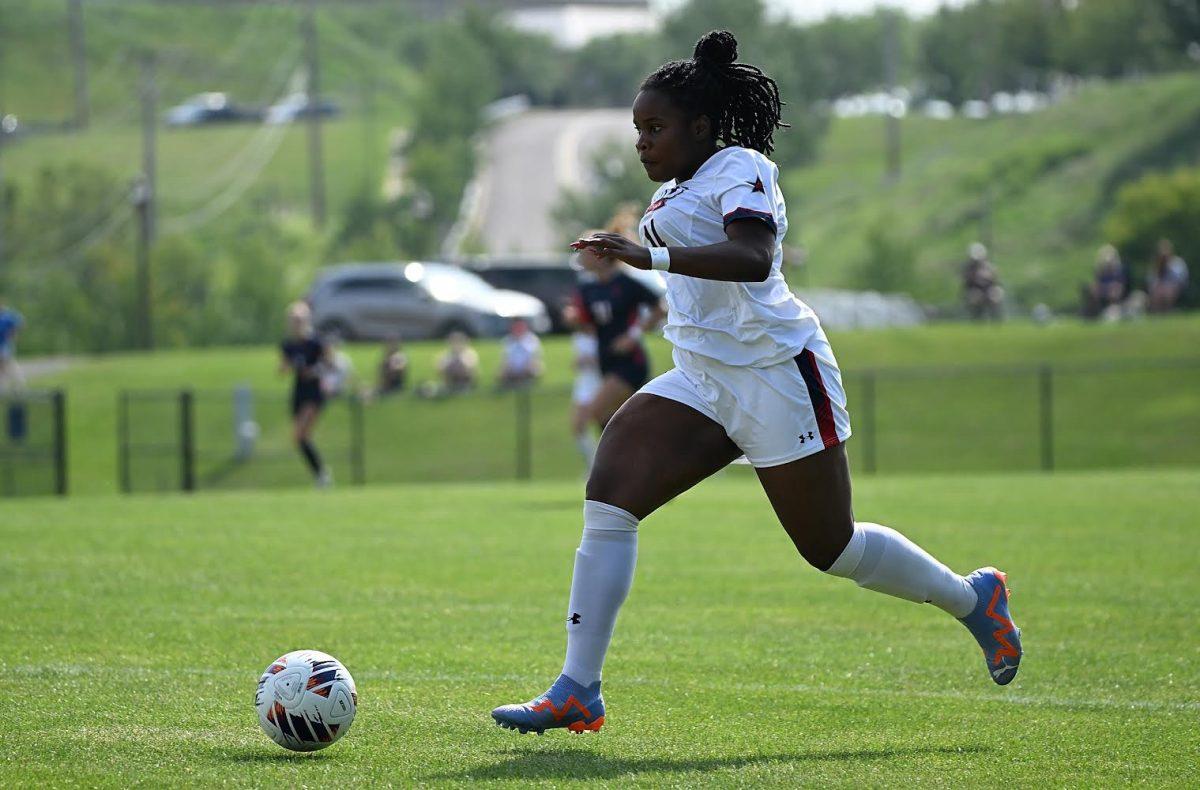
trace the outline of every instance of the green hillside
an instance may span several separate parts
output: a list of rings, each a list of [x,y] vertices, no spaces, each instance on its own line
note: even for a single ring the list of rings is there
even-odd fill
[[[808,285],[862,286],[867,284],[861,272],[869,231],[875,228],[902,245],[911,243],[916,257],[911,290],[921,300],[946,304],[957,300],[959,269],[969,243],[987,235],[989,204],[993,259],[1011,295],[1027,307],[1042,300],[1058,307],[1075,306],[1079,284],[1090,276],[1104,218],[1120,185],[1147,172],[1200,162],[1200,76],[1192,74],[1089,85],[1072,97],[1034,115],[940,121],[911,116],[902,121],[903,171],[896,184],[884,180],[884,121],[879,118],[835,120],[814,165],[785,174],[784,184],[794,231],[790,240],[808,248]]]
[[[43,168],[77,161],[102,166],[123,182],[141,170],[140,106],[138,96],[140,51],[151,45],[155,54],[159,113],[200,91],[223,90],[239,103],[263,108],[301,84],[300,8],[283,4],[226,5],[123,3],[84,3],[91,118],[86,131],[45,131],[73,119],[73,85],[64,2],[33,0],[6,6],[0,26],[0,45],[6,49],[0,94],[4,111],[16,115],[32,135],[19,137],[5,152],[5,175],[18,185],[29,183]],[[317,19],[323,94],[340,104],[344,116],[326,125],[325,154],[329,204],[335,209],[345,204],[366,178],[378,185],[384,171],[390,129],[407,122],[409,102],[419,80],[405,60],[410,31],[403,9],[321,6]],[[305,209],[308,198],[307,138],[303,127],[273,128],[250,124],[172,130],[160,124],[158,138],[158,172],[161,218],[182,217],[186,229],[209,208],[233,198],[263,196],[276,206]]]
[[[178,218],[192,228],[195,216],[204,216],[209,205],[221,205],[225,194],[239,202],[260,197],[273,206],[285,206],[296,211],[307,209],[309,197],[308,140],[305,126],[268,127],[242,124],[201,128],[174,129],[160,128],[158,139],[159,220],[169,223]],[[95,128],[84,133],[54,134],[23,140],[7,155],[6,174],[17,184],[30,184],[48,166],[80,161],[107,169],[124,185],[141,170],[140,130],[132,126]],[[377,189],[383,175],[387,151],[387,131],[378,120],[373,130],[361,118],[345,117],[325,123],[323,133],[327,200],[332,208],[343,206],[366,183]]]
[[[287,81],[289,66],[300,57],[302,4],[272,3],[155,3],[135,2],[85,2],[83,17],[93,120],[101,126],[137,120],[139,57],[146,50],[156,55],[161,104],[173,104],[201,90],[225,90],[249,105],[270,100]],[[371,82],[385,104],[399,104],[414,86],[417,78],[404,64],[413,22],[400,3],[395,8],[321,5],[316,16],[323,90],[345,105],[362,106],[365,82]],[[4,109],[31,123],[67,120],[73,115],[73,84],[65,1],[57,0],[26,0],[20,3],[6,3],[0,29],[5,47],[3,90]]]

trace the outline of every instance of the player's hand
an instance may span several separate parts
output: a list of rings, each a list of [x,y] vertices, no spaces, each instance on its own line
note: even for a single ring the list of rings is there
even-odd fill
[[[638,341],[628,334],[620,336],[610,344],[610,349],[613,353],[624,355],[632,353],[638,347]]]
[[[650,254],[648,249],[618,234],[605,232],[598,232],[587,237],[579,239],[570,246],[575,250],[590,249],[598,256],[604,258],[616,258],[636,268],[646,270],[650,269]]]

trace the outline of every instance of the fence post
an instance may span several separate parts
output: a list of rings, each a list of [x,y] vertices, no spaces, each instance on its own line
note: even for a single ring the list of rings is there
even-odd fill
[[[54,421],[55,441],[54,445],[56,477],[56,494],[64,497],[67,493],[67,454],[66,450],[67,440],[65,411],[66,407],[65,392],[61,389],[55,389],[52,394],[52,400],[54,411]]]
[[[364,445],[365,439],[363,398],[356,396],[349,397],[350,405],[351,427],[351,456],[352,478],[354,484],[362,486],[365,482],[365,456]]]
[[[181,489],[188,492],[195,491],[194,460],[193,409],[193,393],[189,390],[182,390],[180,394],[180,440],[181,462]]]
[[[531,476],[532,459],[531,422],[531,395],[529,386],[522,386],[515,391],[516,409],[516,475],[518,480],[529,480]]]
[[[131,483],[129,433],[129,394],[127,390],[121,390],[118,396],[118,465],[119,483],[122,493],[131,493],[132,487]]]
[[[1042,365],[1039,370],[1040,410],[1040,432],[1041,466],[1043,471],[1054,471],[1053,420],[1053,368],[1049,365]]]
[[[876,380],[877,374],[873,369],[863,373],[863,394],[864,434],[863,438],[864,454],[864,469],[866,473],[873,474],[877,472],[876,443]]]

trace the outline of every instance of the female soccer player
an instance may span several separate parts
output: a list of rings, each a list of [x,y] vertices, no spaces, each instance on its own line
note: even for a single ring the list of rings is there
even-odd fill
[[[659,297],[643,284],[622,271],[623,264],[615,256],[599,254],[596,250],[585,247],[578,252],[578,262],[592,277],[579,284],[575,303],[577,319],[582,324],[595,329],[601,384],[591,401],[590,412],[592,418],[602,430],[615,413],[649,379],[649,357],[642,341],[644,332],[656,326],[665,314]],[[605,234],[618,238],[624,238],[615,234]],[[642,318],[643,307],[648,314]]]
[[[319,487],[328,487],[332,482],[330,470],[323,463],[310,437],[325,401],[325,395],[321,386],[322,365],[329,359],[329,349],[312,330],[310,309],[304,302],[296,302],[288,307],[289,337],[281,343],[281,372],[294,374],[291,402],[294,440],[310,468]]]
[[[576,555],[567,619],[567,651],[563,672],[549,690],[529,702],[494,709],[496,723],[525,732],[564,726],[575,732],[599,730],[605,718],[600,672],[619,608],[628,594],[635,565],[638,521],[744,454],[753,465],[779,520],[804,559],[821,571],[854,580],[860,586],[919,603],[930,602],[962,621],[982,647],[990,677],[1000,685],[1013,680],[1022,654],[1019,633],[1009,616],[1004,575],[990,566],[960,577],[892,528],[854,520],[845,447],[851,432],[837,363],[814,313],[792,295],[781,273],[782,244],[788,225],[776,167],[769,159],[775,129],[783,127],[777,85],[756,67],[736,62],[736,39],[723,30],[702,37],[691,60],[667,63],[645,79],[632,107],[639,157],[650,179],[661,183],[640,223],[643,246],[609,233],[596,233],[575,244],[637,267],[667,271],[669,317],[665,333],[674,346],[675,368],[646,385],[618,411],[605,430],[587,486],[582,540]]]
[[[564,322],[572,328],[573,367],[576,373],[572,389],[572,408],[570,423],[572,435],[584,461],[585,469],[590,471],[596,448],[596,440],[591,433],[591,404],[601,385],[601,378],[599,369],[598,344],[595,332],[582,324],[581,311],[575,304],[568,304],[563,311]]]

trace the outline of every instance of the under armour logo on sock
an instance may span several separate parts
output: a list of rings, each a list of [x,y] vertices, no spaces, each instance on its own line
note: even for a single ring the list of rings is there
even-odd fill
[[[568,622],[572,624],[580,624],[580,617],[581,617],[579,613],[574,613],[568,618]]]

